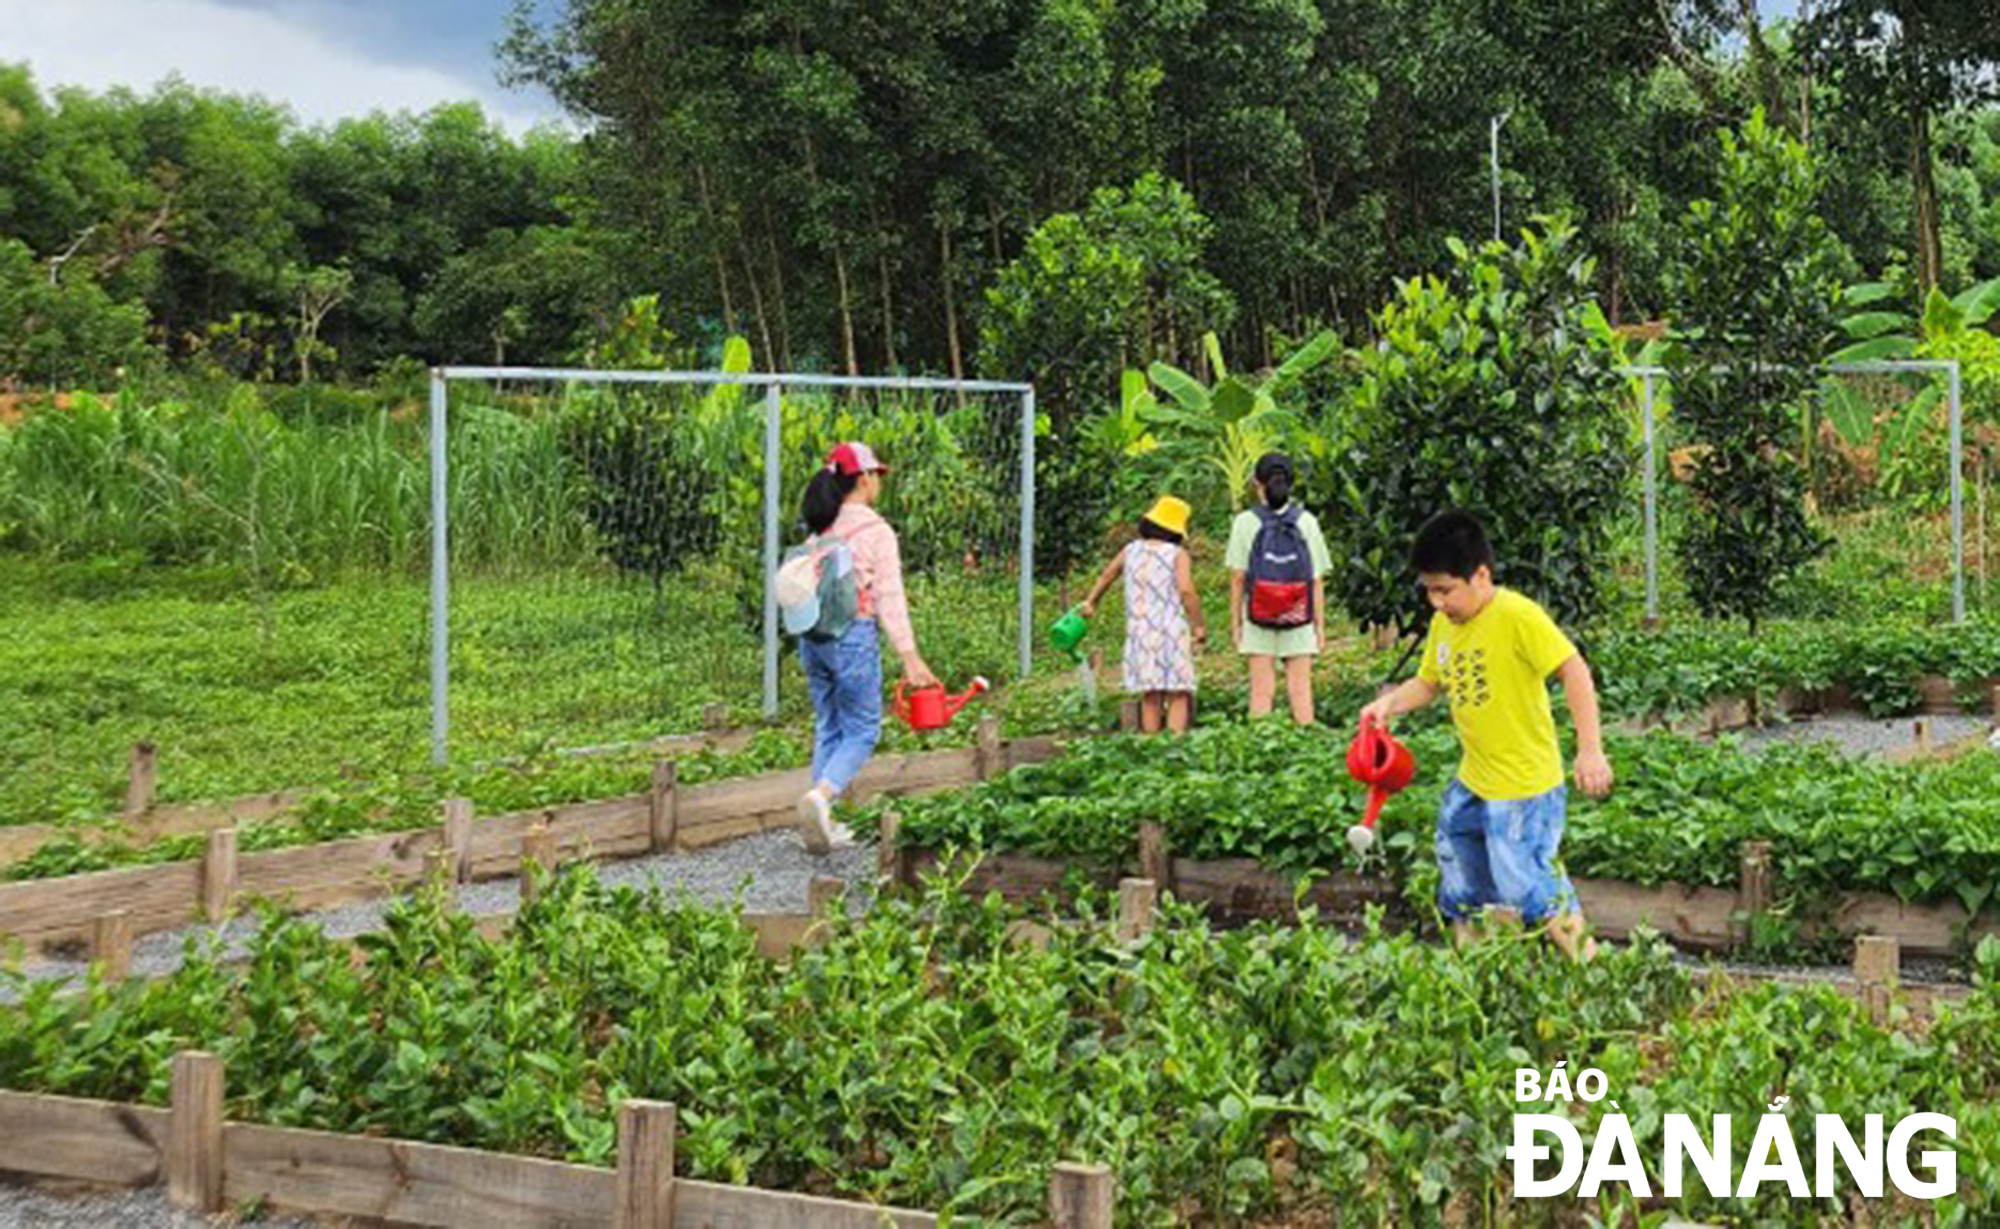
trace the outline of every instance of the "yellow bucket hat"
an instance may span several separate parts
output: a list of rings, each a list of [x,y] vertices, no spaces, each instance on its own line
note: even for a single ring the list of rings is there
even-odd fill
[[[1150,510],[1145,514],[1145,518],[1162,528],[1185,538],[1192,510],[1188,503],[1176,497],[1164,495],[1158,498]]]

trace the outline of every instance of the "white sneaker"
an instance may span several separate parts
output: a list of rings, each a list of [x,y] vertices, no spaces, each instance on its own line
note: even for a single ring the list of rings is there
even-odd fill
[[[830,845],[834,848],[841,848],[852,847],[856,842],[855,834],[849,825],[836,821],[832,821],[829,826],[830,830]]]
[[[830,852],[834,843],[834,825],[831,818],[830,801],[815,787],[802,794],[797,804],[800,834],[808,851],[816,855],[824,856]]]

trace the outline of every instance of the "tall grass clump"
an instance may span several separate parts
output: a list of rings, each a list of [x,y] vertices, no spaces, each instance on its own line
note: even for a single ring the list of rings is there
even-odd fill
[[[431,524],[426,432],[422,421],[381,408],[344,423],[289,423],[268,409],[253,388],[240,385],[215,404],[79,396],[71,410],[32,414],[0,447],[0,527],[17,547],[59,558],[118,557],[154,564],[219,564],[240,566],[279,581],[350,569],[419,571],[427,564]],[[478,406],[458,410],[448,446],[454,558],[473,564],[572,562],[589,549],[589,532],[551,420]]]

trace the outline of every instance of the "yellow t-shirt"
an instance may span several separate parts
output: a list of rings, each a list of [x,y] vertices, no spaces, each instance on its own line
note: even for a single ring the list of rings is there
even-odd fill
[[[1466,624],[1455,624],[1441,612],[1434,615],[1422,653],[1417,677],[1440,687],[1449,697],[1452,719],[1464,751],[1458,778],[1478,797],[1494,801],[1517,800],[1544,793],[1562,784],[1564,773],[1546,679],[1577,651],[1547,613],[1531,599],[1500,587],[1484,609]]]

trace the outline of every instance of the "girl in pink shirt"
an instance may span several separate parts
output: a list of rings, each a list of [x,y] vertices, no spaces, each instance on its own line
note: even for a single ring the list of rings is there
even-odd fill
[[[816,716],[812,788],[800,797],[798,808],[801,832],[809,850],[821,854],[852,839],[847,827],[832,820],[832,802],[851,785],[874,749],[881,730],[883,685],[879,639],[884,633],[900,659],[910,687],[932,686],[937,680],[916,649],[904,587],[897,537],[891,525],[873,509],[887,469],[866,444],[851,442],[837,446],[809,484],[803,502],[803,518],[810,533],[844,539],[853,555],[860,601],[855,621],[839,639],[825,642],[803,639],[799,647]]]

